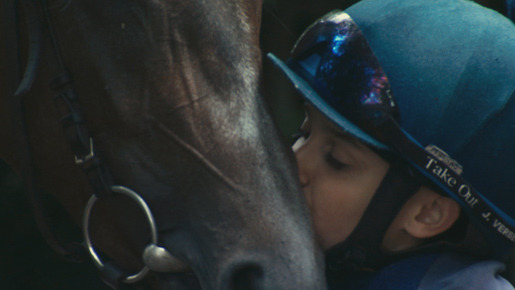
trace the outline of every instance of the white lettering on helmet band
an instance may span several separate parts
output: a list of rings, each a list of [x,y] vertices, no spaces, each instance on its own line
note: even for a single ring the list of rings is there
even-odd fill
[[[449,170],[448,168],[443,168],[439,166],[435,158],[431,156],[427,156],[428,161],[427,161],[425,168],[438,178],[446,185],[453,190],[457,188],[457,192],[459,196],[467,204],[472,208],[478,203],[478,199],[473,196],[471,188],[466,184],[458,184],[458,181]]]
[[[447,167],[447,164],[435,157],[431,155],[426,155],[426,160],[425,169],[435,177],[439,179],[441,183],[445,185],[450,189],[466,204],[482,218],[484,222],[494,229],[497,233],[513,243],[515,243],[515,233],[513,227],[506,223],[482,201],[468,183],[461,179],[457,173]]]
[[[493,225],[494,228],[502,235],[513,242],[515,242],[515,233],[507,227],[500,221],[496,219],[495,218]]]

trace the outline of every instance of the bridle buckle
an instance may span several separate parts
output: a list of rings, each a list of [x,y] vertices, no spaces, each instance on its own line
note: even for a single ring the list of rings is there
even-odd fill
[[[86,155],[82,157],[78,157],[77,155],[74,156],[75,160],[75,164],[80,165],[85,163],[93,159],[95,155],[94,151],[93,140],[92,138],[89,139],[90,143],[89,148],[89,153]]]

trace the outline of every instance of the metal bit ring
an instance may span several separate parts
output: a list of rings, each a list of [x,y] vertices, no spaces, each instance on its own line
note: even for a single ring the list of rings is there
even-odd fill
[[[129,197],[137,203],[143,210],[149,223],[151,238],[150,244],[157,244],[157,231],[154,219],[149,207],[143,199],[134,191],[126,187],[118,185],[110,187],[113,192],[125,195]],[[89,233],[89,220],[93,206],[98,198],[94,195],[92,195],[85,208],[83,218],[83,233],[86,245],[90,255],[95,265],[100,269],[104,269],[104,264],[98,255],[91,241]],[[144,278],[149,271],[149,269],[146,265],[138,272],[128,276],[122,281],[129,284],[137,282]]]

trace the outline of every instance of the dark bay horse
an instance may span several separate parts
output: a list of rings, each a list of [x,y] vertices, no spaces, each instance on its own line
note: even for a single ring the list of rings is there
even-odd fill
[[[0,9],[0,157],[22,176],[31,193],[34,209],[43,233],[59,251],[67,255],[70,247],[59,245],[51,227],[44,218],[53,215],[38,200],[39,192],[50,193],[63,207],[74,223],[82,227],[89,251],[103,278],[114,288],[126,282],[135,282],[135,289],[325,289],[322,258],[314,242],[307,210],[301,196],[292,155],[279,136],[258,89],[261,57],[258,38],[262,0],[111,0],[3,0]]]

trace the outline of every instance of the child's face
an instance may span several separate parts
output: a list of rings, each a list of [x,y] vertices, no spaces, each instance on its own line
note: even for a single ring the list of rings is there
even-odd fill
[[[297,159],[301,184],[311,212],[315,230],[320,243],[324,250],[346,239],[355,227],[360,219],[375,192],[389,168],[389,164],[369,148],[356,139],[347,135],[312,106],[306,106],[306,117],[301,129],[306,135],[298,140],[293,146]]]

